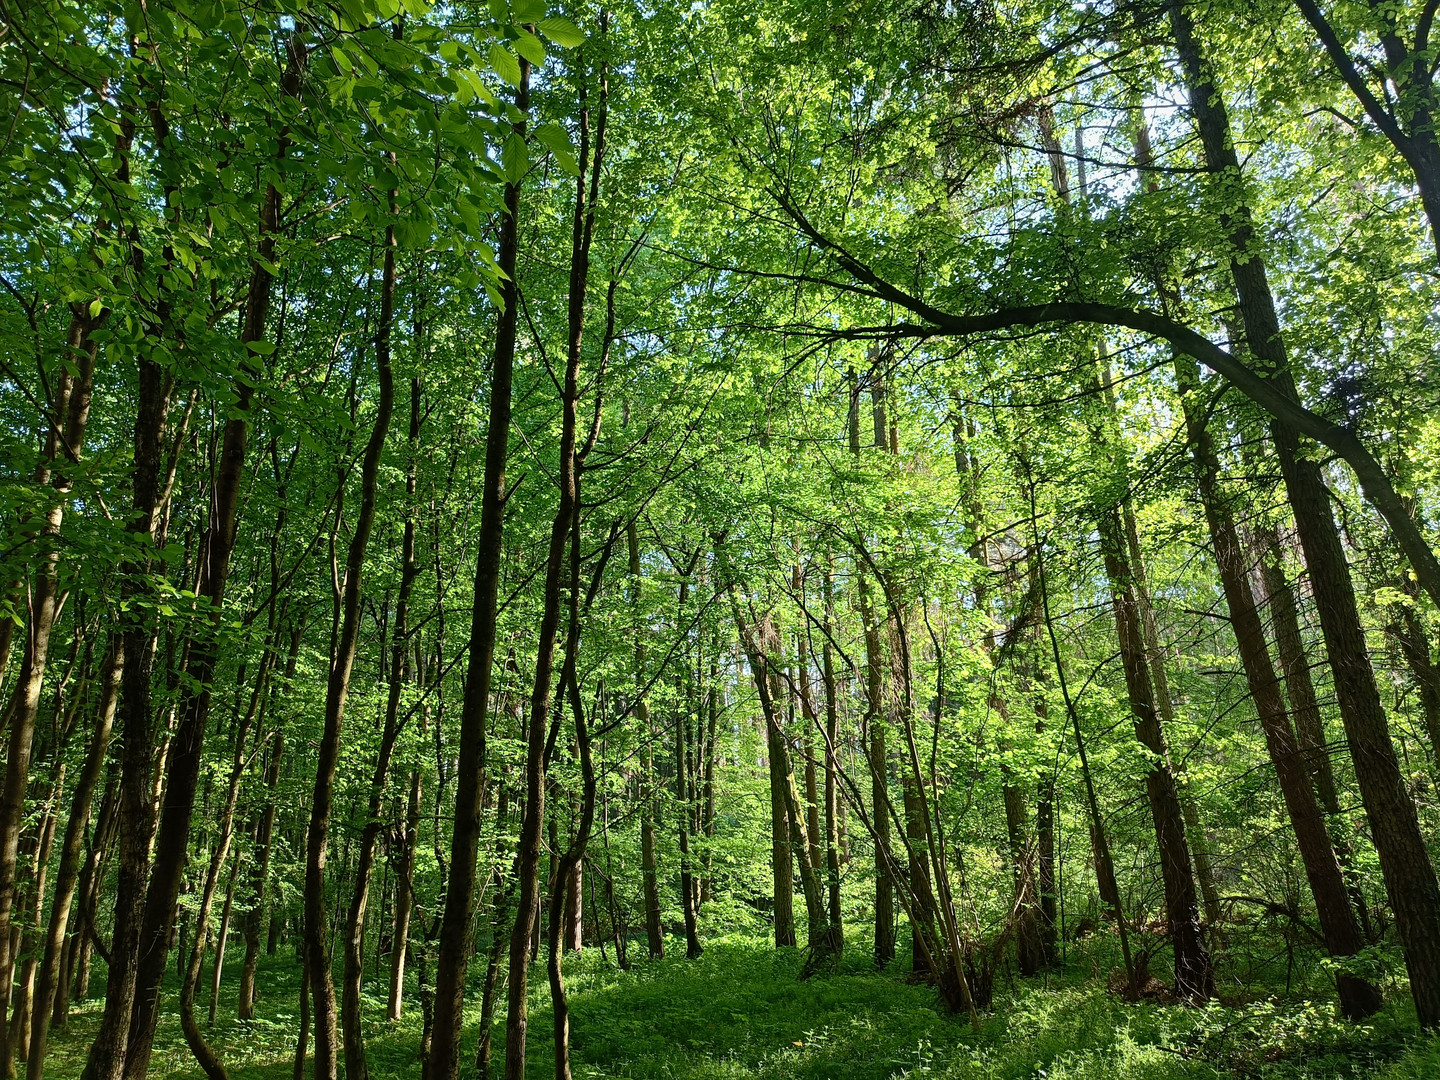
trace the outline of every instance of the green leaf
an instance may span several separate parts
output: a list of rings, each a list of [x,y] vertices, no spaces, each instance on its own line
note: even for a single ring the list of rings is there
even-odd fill
[[[277,347],[275,342],[263,340],[245,342],[247,348],[251,353],[263,356],[267,356],[271,355],[275,352]]]
[[[533,134],[536,140],[553,152],[572,150],[568,134],[561,124],[552,121],[541,124],[533,130]]]
[[[98,316],[103,309],[104,304],[102,299],[98,298],[90,302],[88,310],[89,316],[92,319]]]
[[[563,48],[571,48],[582,44],[586,39],[586,35],[569,20],[558,17],[549,17],[539,21],[538,28],[552,43]]]
[[[544,47],[540,40],[527,31],[522,29],[513,43],[514,50],[534,65],[538,66],[544,63],[546,55]]]
[[[492,45],[489,54],[490,63],[493,70],[505,81],[513,86],[518,86],[521,78],[521,71],[519,63],[511,53],[501,45],[497,43]]]
[[[524,139],[517,132],[512,132],[507,138],[502,149],[502,163],[505,176],[510,184],[519,184],[528,167],[528,148]]]

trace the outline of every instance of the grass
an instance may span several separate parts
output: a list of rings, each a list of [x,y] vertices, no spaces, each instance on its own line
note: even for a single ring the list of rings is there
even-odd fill
[[[999,1080],[1185,1080],[1234,1076],[1259,1080],[1324,1080],[1365,1077],[1377,1080],[1433,1080],[1440,1075],[1440,1037],[1420,1036],[1407,998],[1402,993],[1373,1020],[1357,1026],[1338,1019],[1330,1002],[1269,996],[1201,1009],[1124,1002],[1109,994],[1093,972],[1107,968],[1103,941],[1059,976],[1003,982],[980,1032],[942,1012],[932,989],[907,983],[903,970],[880,974],[870,965],[865,942],[853,942],[838,971],[800,983],[795,977],[803,957],[753,937],[730,936],[711,941],[702,959],[687,963],[680,954],[621,973],[591,949],[566,967],[572,1002],[572,1048],[576,1077],[591,1080],[894,1080],[912,1077]],[[290,1080],[298,1015],[298,966],[289,954],[266,958],[260,972],[261,999],[257,1021],[233,1020],[239,966],[222,986],[220,1020],[210,1035],[235,1080]],[[420,1011],[412,999],[400,1025],[384,1023],[382,999],[369,999],[368,1057],[375,1080],[419,1076]],[[56,1079],[78,1076],[102,1004],[94,999],[77,1009],[66,1032],[57,1033],[46,1075]],[[552,1075],[549,998],[542,967],[533,970],[528,1075],[541,1078]],[[179,1032],[178,1016],[163,1015],[150,1076],[172,1080],[202,1077]],[[464,1060],[472,1060],[479,1001],[469,1018]],[[495,1031],[497,1062],[503,1059],[503,1019]]]

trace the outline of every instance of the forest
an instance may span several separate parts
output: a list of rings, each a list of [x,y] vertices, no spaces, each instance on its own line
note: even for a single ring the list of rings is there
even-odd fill
[[[1434,1080],[1440,1056],[1440,0],[0,0],[0,1080],[606,1080],[1041,1080]]]

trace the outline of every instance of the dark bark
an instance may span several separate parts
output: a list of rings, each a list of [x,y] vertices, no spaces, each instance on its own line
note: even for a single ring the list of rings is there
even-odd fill
[[[585,449],[577,443],[577,413],[586,293],[605,136],[604,77],[601,73],[602,99],[591,162],[589,125],[582,80],[579,154],[580,170],[576,179],[569,272],[566,362],[560,386],[561,428],[558,448],[557,507],[551,528],[546,563],[541,620],[526,732],[526,788],[516,860],[518,906],[510,944],[505,1080],[524,1080],[528,1026],[527,997],[529,956],[538,936],[541,837],[545,814],[548,760],[547,735],[552,699],[555,648],[562,610],[562,584],[568,577],[570,622],[560,680],[560,694],[573,693],[572,708],[578,708],[575,667],[578,644],[578,577],[579,489],[583,458],[599,430],[593,432]],[[582,808],[579,853],[568,850],[557,861],[550,921],[552,945],[550,978],[555,1021],[556,1075],[568,1077],[568,1019],[559,968],[559,931],[564,884],[583,851],[593,799],[593,775],[587,775],[588,809]],[[577,740],[586,772],[589,752],[582,715],[577,713]],[[567,572],[567,540],[572,550]]]
[[[1412,43],[1406,44],[1396,17],[1405,8],[1372,1],[1368,7],[1378,26],[1377,31],[1385,62],[1383,66],[1371,63],[1368,58],[1358,62],[1316,0],[1296,0],[1296,6],[1314,29],[1333,65],[1375,126],[1393,146],[1412,171],[1431,230],[1432,239],[1440,256],[1440,140],[1435,127],[1440,108],[1435,85],[1435,71],[1429,35],[1435,12],[1434,4],[1425,5],[1416,25]],[[1379,96],[1367,80],[1366,73],[1380,77]]]
[[[16,899],[16,875],[31,757],[52,632],[62,600],[58,576],[60,561],[59,540],[65,508],[74,479],[68,460],[78,459],[89,417],[91,390],[97,347],[89,338],[93,322],[82,302],[73,306],[65,347],[69,360],[77,366],[74,374],[62,368],[48,405],[52,421],[46,425],[45,445],[33,480],[36,487],[50,486],[51,491],[40,527],[25,540],[35,551],[35,570],[28,598],[28,619],[20,669],[11,695],[4,778],[0,790],[0,1073],[7,1077],[15,1075],[14,1047],[6,1020],[15,962],[12,916]]]
[[[396,882],[396,893],[390,963],[390,978],[387,1001],[387,1019],[394,1024],[401,1019],[407,954],[409,950],[410,925],[414,909],[413,882],[418,836],[422,790],[422,773],[417,769],[411,772],[408,787],[408,795],[403,829],[399,835],[399,849],[395,874]]]
[[[94,792],[103,768],[115,717],[124,665],[123,634],[112,632],[109,648],[103,662],[104,672],[100,697],[95,710],[95,724],[82,767],[71,796],[70,808],[57,871],[49,923],[33,1001],[34,1014],[27,1063],[27,1080],[41,1080],[56,997],[64,999],[67,991],[61,953],[67,935],[70,931],[71,911],[82,867],[83,849]]]
[[[778,696],[774,693],[771,677],[775,668],[774,653],[781,639],[767,618],[746,622],[737,593],[737,585],[722,536],[716,534],[714,541],[721,586],[728,595],[733,620],[755,684],[767,732],[771,757],[772,793],[777,773],[788,828],[786,853],[799,852],[799,858],[791,858],[791,865],[798,869],[807,910],[807,947],[809,954],[803,971],[805,975],[828,968],[838,954],[838,946],[828,921],[826,904],[819,877],[807,854],[809,848],[803,803],[790,759],[788,743],[781,729],[782,720]]]
[[[448,880],[440,931],[432,1031],[425,1080],[456,1080],[459,1070],[459,1049],[466,977],[471,949],[470,925],[473,920],[485,753],[485,734],[493,666],[506,489],[505,477],[511,409],[511,387],[516,347],[519,300],[516,280],[520,184],[506,183],[497,263],[505,278],[500,284],[501,301],[491,370],[490,401],[467,672],[460,726],[454,826],[451,842]],[[521,78],[514,98],[520,116],[511,129],[523,139],[529,105],[529,63],[521,57]]]
[[[1329,953],[1336,958],[1354,957],[1365,945],[1349,898],[1341,868],[1331,844],[1323,815],[1306,771],[1304,757],[1296,742],[1246,574],[1245,555],[1231,509],[1220,488],[1220,466],[1205,419],[1193,395],[1198,388],[1198,373],[1187,359],[1176,358],[1191,452],[1218,568],[1249,689],[1281,787]],[[1350,1020],[1364,1019],[1379,1009],[1383,998],[1370,981],[1342,971],[1337,979],[1342,1010]]]
[[[1201,934],[1195,884],[1182,806],[1159,716],[1155,707],[1151,674],[1146,657],[1140,620],[1118,512],[1111,508],[1100,513],[1101,542],[1110,586],[1126,686],[1137,737],[1153,758],[1144,778],[1159,849],[1167,918],[1173,951],[1176,992],[1188,999],[1205,1001],[1214,995],[1214,977],[1208,950]]]
[[[1399,765],[1371,665],[1345,554],[1331,511],[1328,492],[1319,464],[1302,453],[1297,429],[1284,415],[1274,416],[1271,433],[1311,579],[1347,739],[1406,960],[1418,1017],[1423,1028],[1440,1027],[1440,887]],[[1230,268],[1249,351],[1265,372],[1267,388],[1292,405],[1298,401],[1263,259],[1257,250],[1250,209],[1241,203],[1225,219],[1233,249]],[[1209,171],[1226,178],[1240,176],[1224,103],[1207,70],[1185,6],[1172,0],[1171,18]],[[1377,502],[1432,597],[1440,596],[1440,581],[1426,581],[1434,569],[1434,553],[1403,530],[1414,525],[1404,504],[1390,491],[1397,504]],[[1356,468],[1370,495],[1376,487]]]
[[[575,874],[581,865],[591,832],[596,802],[596,776],[593,764],[590,736],[578,683],[578,655],[580,631],[580,479],[578,474],[574,482],[575,497],[571,504],[568,609],[569,617],[560,689],[568,701],[582,774],[582,789],[577,823],[570,843],[557,861],[554,885],[551,892],[548,929],[548,973],[551,996],[555,1061],[554,1080],[571,1080],[569,1033],[569,1005],[563,978],[563,951],[562,932],[572,918],[562,900],[562,892],[579,886]],[[602,157],[603,125],[598,135],[594,166],[597,176]],[[581,160],[586,152],[582,118]],[[593,212],[586,230],[593,221]],[[576,911],[580,906],[577,895]]]
[[[246,942],[237,1007],[238,1019],[253,1019],[257,995],[256,974],[260,949],[260,928],[266,912],[269,869],[273,844],[275,815],[277,811],[276,794],[285,753],[284,731],[277,725],[267,752],[263,803],[254,832],[254,860],[250,880],[251,900],[244,918],[244,934]],[[290,629],[287,658],[282,686],[288,689],[294,682],[304,621]],[[271,942],[268,950],[273,953],[275,945]]]
[[[312,921],[323,909],[325,842],[343,715],[359,633],[361,574],[374,516],[379,466],[393,410],[394,396],[391,343],[396,287],[396,238],[393,224],[385,230],[379,312],[375,343],[379,396],[378,409],[362,468],[360,509],[347,560],[343,622],[332,672],[333,713],[327,696],[327,723],[320,754],[311,821],[312,844],[307,864],[307,932],[315,949]],[[389,688],[380,744],[377,752],[345,929],[342,998],[343,1037],[346,1080],[366,1080],[368,1073],[361,1020],[361,1000],[365,919],[389,767],[399,732],[399,698],[405,658],[409,645],[406,635],[409,594],[416,572],[413,510],[414,472],[412,463],[407,480],[407,518],[402,545],[402,573],[394,621]],[[330,958],[327,951],[313,956],[326,965],[321,978],[314,980],[317,1048],[334,1040],[333,985],[329,986]],[[418,435],[419,407],[412,383],[410,446]],[[321,1057],[317,1051],[316,1076],[322,1080],[332,1074],[321,1070]],[[396,190],[386,194],[392,215],[396,212]],[[323,840],[317,854],[313,840],[317,834]],[[402,24],[397,21],[394,34],[398,40]],[[312,904],[312,884],[320,901]],[[328,780],[322,792],[321,776]]]
[[[794,859],[790,844],[790,829],[786,803],[786,787],[788,779],[788,754],[784,735],[778,723],[772,723],[768,714],[761,717],[765,726],[767,767],[769,772],[771,865],[772,871],[774,936],[776,948],[792,947],[797,944],[793,895]],[[763,670],[755,677],[766,681],[766,694],[772,698],[778,696],[773,675]]]
[[[211,615],[186,643],[185,680],[177,710],[179,720],[165,760],[166,785],[139,930],[133,992],[122,986],[119,1006],[129,1004],[128,1028],[123,1044],[98,1035],[96,1047],[109,1047],[99,1060],[92,1054],[96,1080],[115,1080],[122,1068],[113,1051],[123,1045],[123,1074],[127,1080],[143,1080],[149,1063],[158,1011],[159,997],[174,921],[176,901],[187,856],[187,843],[224,615],[223,606],[233,548],[255,378],[252,371],[235,380],[236,408],[224,427],[212,485],[211,515],[201,539],[196,592],[208,602]],[[241,346],[264,340],[270,302],[275,239],[279,228],[280,194],[272,184],[262,198],[257,259],[253,262],[242,317]],[[308,54],[296,31],[287,42],[287,62],[280,89],[289,98],[299,96],[301,75]],[[287,156],[289,131],[282,131],[277,140],[276,158]],[[133,653],[127,640],[127,682],[132,669],[128,659]],[[107,997],[107,1020],[113,1003]],[[148,811],[136,817],[146,821]]]
[[[508,828],[508,790],[502,782],[499,787],[496,803],[497,861],[497,878],[495,882],[491,924],[492,937],[482,989],[482,1001],[479,1038],[476,1055],[476,1069],[481,1080],[489,1080],[492,1052],[492,1037],[496,1001],[503,961],[510,934],[509,917],[513,899],[513,890],[505,872],[500,837],[504,836]],[[518,714],[518,698],[507,693],[507,699],[516,702],[515,710]],[[519,715],[515,717],[519,728]]]
[[[831,639],[833,628],[833,570],[827,560],[826,574],[823,580],[824,614],[824,643],[822,649],[822,673],[825,707],[824,801],[825,853],[829,921],[837,954],[843,950],[843,922],[841,901],[839,822],[838,805],[840,797],[837,773],[838,733],[838,693],[834,662],[834,647]]]

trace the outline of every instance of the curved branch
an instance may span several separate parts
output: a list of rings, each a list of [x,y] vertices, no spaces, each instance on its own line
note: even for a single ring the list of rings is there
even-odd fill
[[[1404,154],[1409,142],[1408,137],[1400,127],[1395,115],[1376,98],[1347,49],[1339,39],[1337,32],[1314,0],[1295,0],[1298,9],[1317,34],[1323,47],[1343,80],[1380,131]]]
[[[1311,411],[1283,390],[1281,385],[1254,372],[1238,358],[1194,330],[1159,313],[1099,303],[1059,302],[1048,304],[1002,309],[979,316],[952,316],[923,304],[930,327],[901,325],[891,331],[907,336],[968,335],[1020,327],[1082,323],[1123,327],[1167,340],[1172,346],[1215,371],[1276,419],[1331,450],[1351,467],[1367,500],[1386,521],[1424,589],[1440,607],[1440,563],[1379,462],[1353,432]]]

